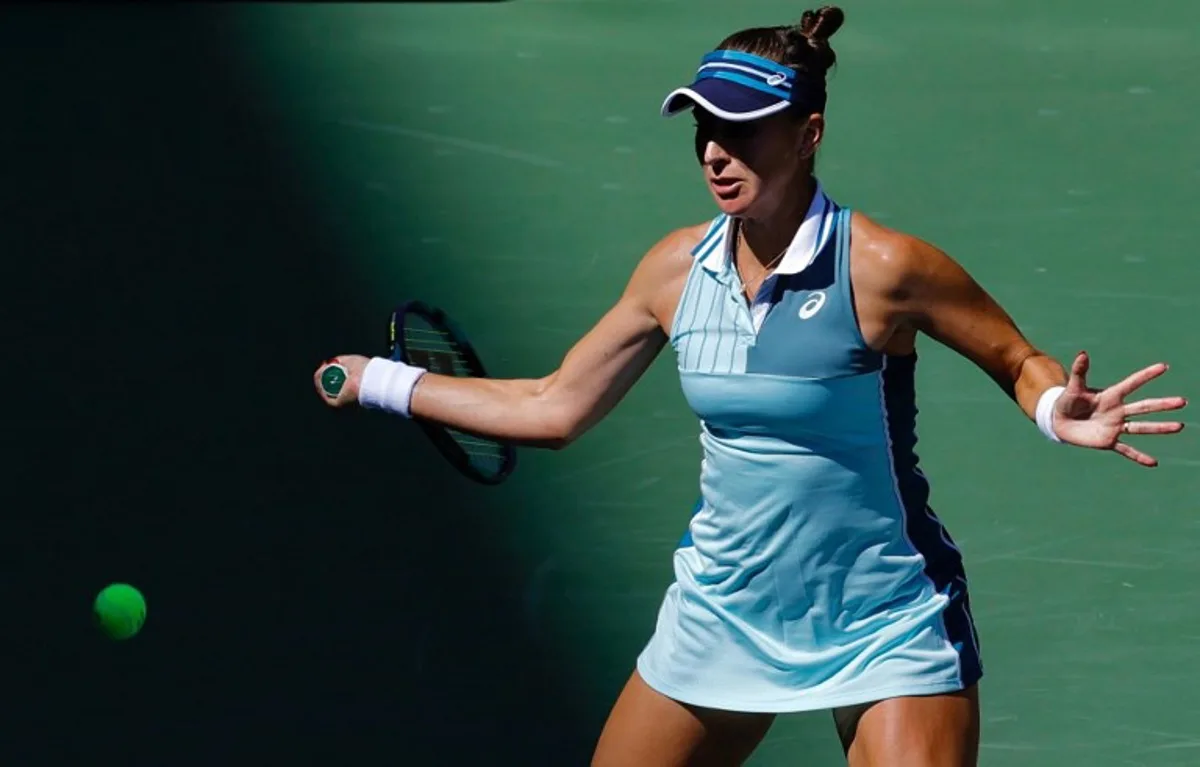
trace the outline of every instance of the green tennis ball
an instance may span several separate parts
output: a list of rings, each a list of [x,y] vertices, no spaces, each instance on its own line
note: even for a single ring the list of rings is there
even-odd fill
[[[115,583],[104,588],[95,599],[93,607],[95,617],[100,628],[109,638],[120,640],[129,639],[138,633],[145,622],[147,609],[144,597],[136,588],[127,584]]]

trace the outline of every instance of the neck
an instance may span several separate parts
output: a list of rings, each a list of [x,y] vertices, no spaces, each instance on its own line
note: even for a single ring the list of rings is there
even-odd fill
[[[740,224],[744,240],[754,258],[761,264],[767,264],[788,248],[804,220],[816,190],[816,180],[811,176],[806,176],[791,187],[783,198],[767,215],[742,218]]]

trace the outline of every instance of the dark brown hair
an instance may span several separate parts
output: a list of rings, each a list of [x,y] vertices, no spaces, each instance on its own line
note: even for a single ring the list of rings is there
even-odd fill
[[[838,6],[825,6],[818,9],[805,11],[797,25],[748,28],[732,34],[718,45],[718,49],[736,50],[766,58],[793,69],[802,77],[820,85],[818,103],[800,105],[803,110],[811,107],[814,111],[823,111],[825,104],[824,81],[827,73],[836,63],[836,55],[828,41],[845,22],[845,14]]]

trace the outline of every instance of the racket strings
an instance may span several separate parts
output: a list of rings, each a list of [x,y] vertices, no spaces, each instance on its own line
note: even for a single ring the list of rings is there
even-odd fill
[[[406,327],[404,331],[405,347],[411,357],[422,360],[432,372],[454,375],[458,377],[471,377],[471,371],[467,363],[465,356],[451,335],[442,330],[413,327]],[[448,366],[448,370],[439,369]]]
[[[412,361],[436,373],[461,377],[474,377],[463,350],[451,334],[438,328],[425,328],[408,325],[404,329],[405,348]],[[498,471],[506,462],[506,452],[503,445],[446,427],[445,431],[474,464],[483,470],[491,472]]]

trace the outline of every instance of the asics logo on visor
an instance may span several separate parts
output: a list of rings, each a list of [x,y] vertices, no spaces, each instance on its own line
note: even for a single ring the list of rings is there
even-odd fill
[[[766,80],[767,84],[771,86],[778,86],[785,82],[787,76],[777,73],[769,76]]]

